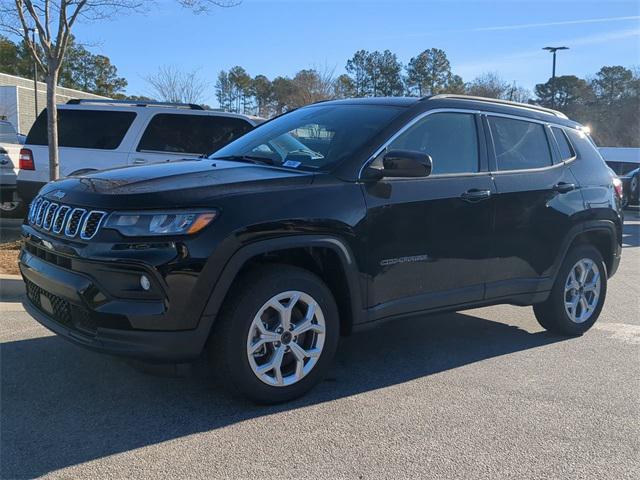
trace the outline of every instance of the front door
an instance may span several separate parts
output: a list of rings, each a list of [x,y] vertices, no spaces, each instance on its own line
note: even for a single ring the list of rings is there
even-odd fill
[[[388,145],[387,151],[397,149],[419,151],[430,155],[433,161],[433,171],[429,177],[384,179],[375,183],[363,184],[368,213],[368,242],[369,304],[373,319],[414,311],[418,311],[477,301],[483,298],[487,263],[488,243],[492,227],[492,205],[491,198],[495,191],[490,174],[486,171],[486,152],[484,136],[477,134],[482,125],[473,113],[447,111],[429,114],[413,124]],[[382,161],[376,158],[372,166]]]

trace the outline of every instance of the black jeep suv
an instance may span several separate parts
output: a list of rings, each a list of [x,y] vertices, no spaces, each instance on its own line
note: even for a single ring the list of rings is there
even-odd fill
[[[621,190],[584,129],[558,112],[528,105],[461,96],[441,95],[425,98],[383,98],[328,101],[300,108],[264,124],[205,159],[109,170],[46,184],[32,204],[23,229],[24,244],[19,263],[28,291],[27,309],[40,323],[75,343],[102,352],[161,361],[188,361],[210,351],[215,372],[241,393],[259,402],[280,402],[299,396],[317,383],[330,367],[339,336],[393,318],[502,303],[530,305],[543,328],[565,335],[581,335],[593,325],[602,310],[609,277],[615,273],[621,256]]]

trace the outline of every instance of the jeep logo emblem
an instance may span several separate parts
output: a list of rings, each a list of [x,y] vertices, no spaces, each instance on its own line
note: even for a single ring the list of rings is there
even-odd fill
[[[64,191],[60,190],[59,190],[55,192],[54,191],[53,196],[58,199],[62,199],[66,194]]]

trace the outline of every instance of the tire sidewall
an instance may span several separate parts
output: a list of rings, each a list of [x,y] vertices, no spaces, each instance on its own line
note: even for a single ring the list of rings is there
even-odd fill
[[[24,217],[25,213],[26,213],[23,202],[17,202],[14,208],[7,210],[0,208],[0,218],[20,218]]]
[[[329,290],[319,278],[307,271],[297,268],[285,266],[276,270],[259,269],[253,273],[260,276],[259,281],[250,283],[246,275],[243,279],[245,295],[240,295],[230,318],[231,323],[225,343],[226,362],[231,381],[239,392],[260,403],[277,403],[289,400],[302,395],[320,381],[330,366],[336,349],[339,337],[339,328],[338,311],[334,300]],[[323,311],[326,329],[322,353],[313,369],[301,380],[293,385],[277,387],[266,384],[255,375],[249,363],[246,350],[248,333],[254,318],[261,307],[274,296],[280,293],[292,290],[301,291],[311,296],[318,304]]]
[[[601,312],[605,302],[607,290],[607,273],[606,266],[598,250],[591,246],[580,246],[571,250],[567,256],[558,274],[556,282],[552,291],[552,297],[551,301],[552,313],[556,319],[558,327],[563,331],[571,335],[581,335],[591,328],[598,318]],[[597,266],[600,276],[601,287],[597,306],[590,318],[584,322],[580,323],[573,322],[568,315],[565,309],[565,285],[570,271],[579,260],[585,258],[591,259]]]

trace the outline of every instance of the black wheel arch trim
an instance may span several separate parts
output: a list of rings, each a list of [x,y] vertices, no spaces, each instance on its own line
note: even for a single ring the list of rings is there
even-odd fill
[[[584,233],[594,231],[604,231],[608,234],[611,244],[611,250],[613,258],[611,260],[613,266],[607,273],[610,278],[617,269],[621,252],[621,231],[614,221],[610,220],[599,219],[582,222],[572,228],[566,236],[559,255],[554,264],[553,273],[552,277],[554,281],[561,266],[570,248],[578,236]]]
[[[366,321],[366,313],[363,302],[364,294],[355,258],[351,249],[343,240],[335,236],[321,235],[294,235],[279,238],[259,240],[239,248],[229,259],[225,264],[212,287],[199,323],[209,323],[206,329],[210,331],[229,291],[238,274],[248,261],[262,254],[297,248],[327,248],[335,252],[340,260],[346,276],[347,285],[349,290],[350,305],[353,325]]]

